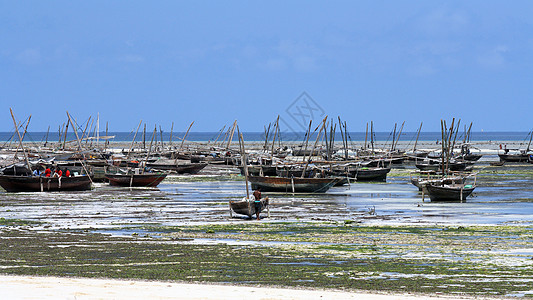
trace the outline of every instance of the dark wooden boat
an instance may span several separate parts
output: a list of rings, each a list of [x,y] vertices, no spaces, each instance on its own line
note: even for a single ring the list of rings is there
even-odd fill
[[[470,161],[453,161],[455,162],[450,162],[448,165],[448,170],[453,171],[463,171],[471,169],[474,163]],[[440,163],[430,161],[430,162],[415,164],[415,167],[422,171],[437,171],[442,170],[442,164]]]
[[[6,175],[0,175],[0,185],[8,192],[40,192],[63,191],[82,191],[91,189],[91,179],[86,175],[67,177],[54,177],[32,176]]]
[[[276,170],[276,166],[266,165],[249,165],[247,166],[248,170],[248,173],[253,176],[261,176],[261,172],[263,176],[275,176],[277,175]],[[242,176],[243,174],[244,176],[244,167],[240,166],[238,167]]]
[[[348,177],[353,178],[357,181],[386,181],[387,174],[390,172],[391,168],[389,167],[338,167],[333,170],[332,174],[336,176],[343,177]]]
[[[456,158],[457,160],[472,161],[477,161],[483,156],[482,154],[478,154],[468,153],[469,154],[464,154],[457,157]]]
[[[335,178],[294,178],[276,177],[254,176],[249,176],[248,179],[254,190],[260,187],[262,191],[268,192],[305,193],[323,193],[330,189],[339,180]]]
[[[135,187],[155,187],[162,181],[166,178],[167,174],[165,173],[155,173],[133,174],[111,174],[107,173],[106,177],[109,181],[110,185],[116,186]]]
[[[293,149],[292,151],[292,155],[295,156],[320,156],[326,153],[326,151],[322,149],[313,149],[315,150],[309,149],[304,149],[298,148],[300,149]]]
[[[525,153],[521,153],[517,154],[498,154],[500,161],[505,162],[528,162],[529,160],[529,154]]]
[[[412,177],[410,182],[414,185],[421,191],[426,184],[437,185],[461,184],[463,184],[464,183],[466,178],[461,176],[450,177],[440,178],[425,178],[421,177]]]
[[[252,195],[251,199],[247,199],[245,196],[243,199],[239,200],[231,200],[229,203],[231,210],[237,214],[249,216],[250,218],[256,214],[255,205],[254,200]],[[269,199],[270,198],[266,197],[262,199],[261,200],[261,211],[263,211],[269,204]]]
[[[429,197],[430,197],[431,201],[464,201],[472,193],[475,188],[475,185],[454,184],[448,185],[440,185],[426,184],[425,188]]]
[[[179,174],[196,174],[208,165],[207,163],[186,163],[182,164],[174,163],[161,163],[156,162],[152,163],[147,163],[146,166],[154,169],[171,171],[175,172]]]
[[[388,173],[389,173],[391,169],[390,167],[386,168],[382,168],[378,167],[374,168],[368,168],[362,167],[364,168],[359,168],[355,171],[354,176],[357,182],[358,181],[385,181]]]

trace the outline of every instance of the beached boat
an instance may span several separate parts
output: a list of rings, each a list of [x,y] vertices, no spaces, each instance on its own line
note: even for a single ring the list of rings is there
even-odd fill
[[[437,177],[429,175],[425,176],[421,175],[416,177],[411,177],[411,183],[416,186],[419,190],[420,191],[422,191],[425,185],[429,184],[434,185],[459,184],[463,184],[467,178],[463,176]]]
[[[251,196],[250,199],[244,198],[240,200],[231,200],[229,203],[231,210],[237,214],[249,216],[250,218],[256,214],[255,205],[253,196]],[[261,211],[268,207],[269,203],[269,199],[270,198],[266,197],[261,199]]]
[[[498,154],[500,161],[505,162],[528,162],[529,160],[529,154],[525,152],[520,152],[522,153],[510,154]]]
[[[301,178],[295,177],[291,178],[279,177],[251,176],[249,176],[248,179],[254,190],[260,187],[262,191],[268,192],[305,193],[323,193],[330,189],[339,180],[336,178]]]
[[[129,174],[109,174],[109,173],[105,175],[109,181],[110,185],[116,186],[135,187],[155,187],[162,181],[166,178],[167,174],[165,173],[159,173]]]
[[[448,185],[445,184],[441,185],[426,184],[424,187],[426,190],[428,195],[432,201],[464,201],[473,191],[475,189],[475,185],[454,184]]]
[[[249,165],[247,166],[248,170],[248,174],[252,175],[253,176],[275,176],[276,174],[276,166],[268,165]],[[241,175],[244,175],[244,167],[242,166],[237,167],[239,168]]]
[[[67,177],[54,177],[32,176],[8,175],[0,175],[0,185],[8,192],[40,192],[63,191],[82,191],[91,189],[91,179],[86,175]]]
[[[353,178],[357,181],[386,181],[387,174],[390,172],[391,168],[389,167],[359,167],[361,166],[354,167],[340,166],[338,167],[334,167],[332,171],[332,175],[343,177]]]
[[[453,171],[460,171],[471,170],[474,163],[470,161],[451,161],[447,164],[448,170]],[[416,168],[422,171],[438,171],[442,170],[442,163],[434,160],[431,160],[427,162],[419,163],[415,164]]]
[[[159,162],[157,161],[152,163],[146,163],[147,167],[159,170],[163,170],[175,172],[178,174],[196,174],[208,165],[207,163],[185,163],[163,162]]]

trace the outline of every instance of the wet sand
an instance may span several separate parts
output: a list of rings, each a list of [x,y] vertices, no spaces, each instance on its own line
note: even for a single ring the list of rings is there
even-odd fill
[[[168,282],[97,279],[53,277],[19,276],[0,276],[0,287],[3,299],[97,299],[252,299],[256,300],[271,299],[291,299],[298,300],[321,299],[365,299],[372,300],[449,299],[451,297],[401,294],[380,294],[361,291],[357,292],[349,292],[325,290],[293,289],[261,287],[252,287],[206,284],[192,284]],[[453,299],[470,299],[465,297]]]

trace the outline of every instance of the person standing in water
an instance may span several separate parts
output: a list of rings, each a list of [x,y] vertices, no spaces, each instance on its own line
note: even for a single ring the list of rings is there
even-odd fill
[[[259,187],[253,192],[254,200],[255,198],[254,203],[256,215],[256,219],[259,220],[260,220],[260,212],[262,207],[261,198],[261,188]]]

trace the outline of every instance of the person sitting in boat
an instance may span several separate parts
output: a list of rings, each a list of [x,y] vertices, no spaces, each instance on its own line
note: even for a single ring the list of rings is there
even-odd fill
[[[46,168],[44,174],[45,172],[45,177],[50,177],[52,172],[51,171],[50,167],[48,167]]]
[[[69,168],[65,169],[65,177],[70,177],[71,175],[70,171],[67,169]]]
[[[53,177],[61,177],[62,175],[62,171],[59,167],[55,169],[54,172]]]
[[[254,203],[256,215],[256,219],[258,220],[261,218],[259,217],[262,206],[261,199],[261,188],[259,187],[253,192],[254,200],[255,198]]]
[[[33,176],[40,176],[40,170],[37,168],[33,170]]]

